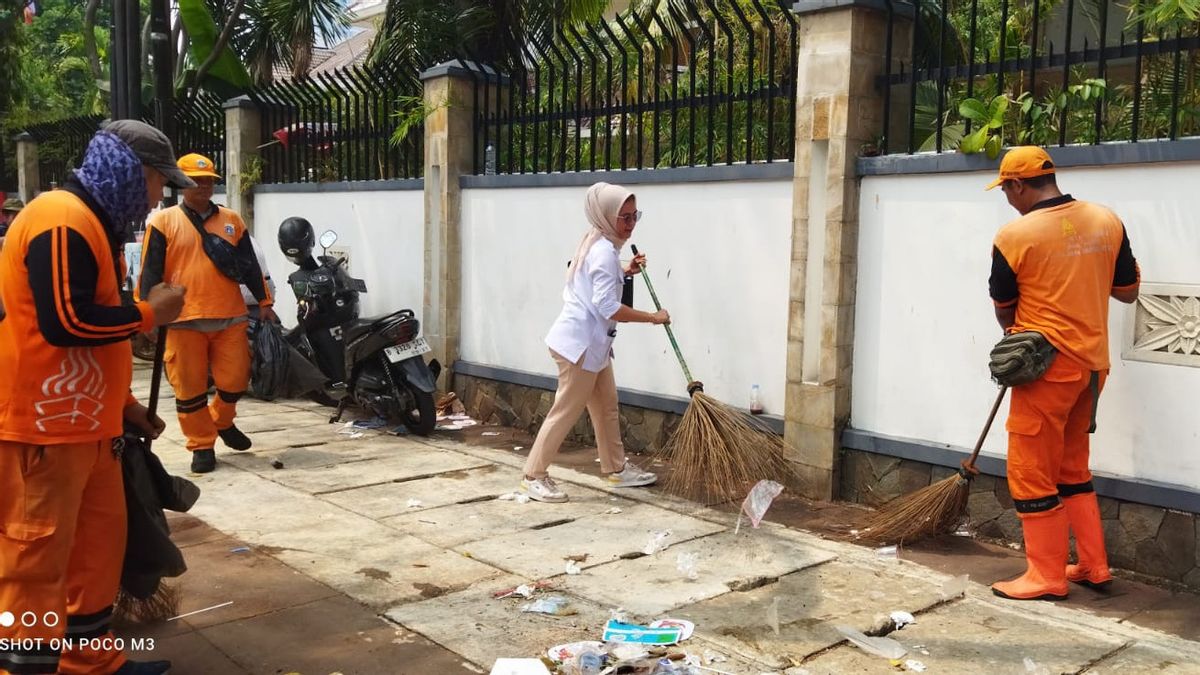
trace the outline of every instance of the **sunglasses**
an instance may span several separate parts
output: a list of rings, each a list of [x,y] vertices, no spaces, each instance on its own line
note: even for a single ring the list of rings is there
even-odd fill
[[[639,210],[629,214],[618,214],[616,219],[619,221],[632,222],[634,223],[639,222],[642,217],[643,212]]]

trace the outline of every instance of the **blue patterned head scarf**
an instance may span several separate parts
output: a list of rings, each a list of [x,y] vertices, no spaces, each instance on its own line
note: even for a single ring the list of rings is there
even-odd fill
[[[150,211],[147,201],[147,188],[141,160],[125,142],[110,132],[100,130],[90,141],[82,163],[75,173],[87,192],[95,199],[118,230],[124,230],[130,223],[142,221]]]

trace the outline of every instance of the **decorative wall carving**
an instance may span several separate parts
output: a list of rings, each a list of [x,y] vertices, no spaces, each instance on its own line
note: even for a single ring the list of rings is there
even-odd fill
[[[1143,283],[1131,319],[1123,355],[1124,359],[1200,367],[1200,286]]]

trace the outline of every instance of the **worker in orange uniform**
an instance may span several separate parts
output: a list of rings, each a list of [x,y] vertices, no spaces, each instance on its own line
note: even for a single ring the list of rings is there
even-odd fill
[[[993,584],[994,594],[1011,599],[1065,599],[1069,581],[1101,589],[1112,580],[1107,561],[1098,503],[1089,469],[1089,434],[1095,430],[1096,407],[1110,368],[1108,326],[1109,296],[1127,304],[1137,301],[1141,275],[1122,221],[1109,209],[1062,194],[1057,186],[1055,164],[1040,147],[1024,146],[1011,149],[1002,160],[998,177],[987,189],[1001,186],[1010,205],[1022,215],[1001,228],[995,238],[989,288],[999,323],[1006,332],[1037,331],[1058,351],[1042,378],[1013,388],[1006,428],[1009,433],[1007,464],[1008,484],[1024,532],[1027,572],[1013,580]],[[1079,563],[1068,566],[1069,530],[1074,532]]]
[[[248,450],[253,443],[235,425],[236,405],[249,385],[251,354],[246,328],[247,312],[240,288],[243,282],[259,302],[261,320],[278,321],[272,309],[273,299],[258,263],[245,224],[236,212],[212,203],[213,185],[219,177],[210,158],[191,153],[177,160],[179,169],[197,184],[183,192],[183,203],[152,215],[144,239],[139,293],[144,293],[166,279],[193,289],[177,322],[170,326],[165,347],[165,369],[175,392],[178,417],[192,455],[191,470],[202,474],[216,469],[215,442],[218,437],[233,450]],[[208,401],[209,373],[218,390],[210,405]]]
[[[122,306],[120,290],[124,273],[120,247],[131,223],[140,221],[161,198],[165,181],[182,188],[192,184],[174,165],[174,154],[165,134],[139,121],[126,120],[112,123],[92,138],[79,167],[60,190],[43,193],[25,207],[9,229],[0,261],[0,294],[8,314],[0,323],[0,673],[36,673],[154,675],[168,671],[170,662],[129,662],[115,644],[109,627],[125,554],[127,525],[119,440],[127,423],[154,438],[164,426],[133,398],[130,337],[174,320],[184,306],[184,288],[157,284],[135,305]]]

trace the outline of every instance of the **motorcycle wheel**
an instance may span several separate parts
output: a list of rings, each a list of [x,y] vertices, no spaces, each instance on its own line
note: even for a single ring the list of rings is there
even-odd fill
[[[402,422],[409,431],[420,436],[429,436],[436,426],[437,418],[433,394],[414,389],[412,392],[416,407],[403,416]],[[414,419],[414,414],[420,416]]]

